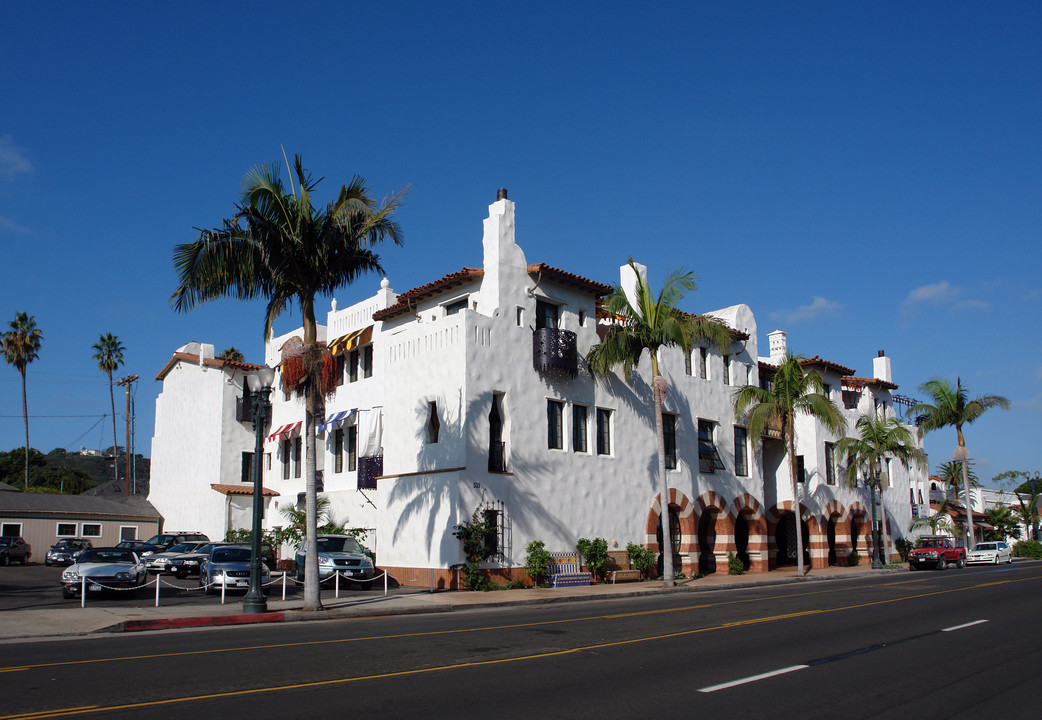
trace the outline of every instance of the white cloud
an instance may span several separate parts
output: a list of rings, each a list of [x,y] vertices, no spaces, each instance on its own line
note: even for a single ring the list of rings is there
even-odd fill
[[[800,306],[792,310],[781,310],[770,313],[771,319],[777,322],[790,325],[813,320],[826,316],[835,316],[839,314],[842,306],[838,302],[829,300],[820,296],[815,296],[811,304]]]
[[[951,285],[947,280],[936,283],[921,286],[912,290],[901,303],[901,311],[907,315],[915,315],[922,309],[928,307],[946,307],[951,310],[965,310],[969,309],[986,310],[991,306],[987,301],[966,297],[966,289]]]
[[[17,174],[30,173],[34,170],[27,156],[27,151],[15,144],[9,135],[0,136],[0,178],[7,180],[13,179]]]
[[[6,217],[0,216],[0,232],[8,232],[16,234],[27,234],[31,232],[29,228],[24,227],[17,224]]]

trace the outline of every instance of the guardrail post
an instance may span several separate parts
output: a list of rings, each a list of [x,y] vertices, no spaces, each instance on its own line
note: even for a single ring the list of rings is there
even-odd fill
[[[221,592],[221,605],[225,604],[225,592],[227,584],[227,577],[226,573],[223,577]]]
[[[284,569],[282,579],[282,600],[285,601],[286,597],[286,581],[287,573]]]
[[[384,595],[386,596],[388,593],[388,576],[386,570],[384,573]]]
[[[338,599],[339,597],[339,587],[340,571],[336,569],[335,574],[335,598]]]
[[[86,589],[86,576],[82,574],[81,579],[81,608],[85,607]]]
[[[159,607],[160,590],[160,586],[161,574],[156,574],[156,580],[155,607]]]

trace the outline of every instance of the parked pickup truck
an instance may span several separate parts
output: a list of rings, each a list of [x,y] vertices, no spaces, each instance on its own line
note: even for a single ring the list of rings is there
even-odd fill
[[[966,559],[966,552],[965,548],[955,546],[951,538],[947,537],[928,536],[920,538],[916,547],[909,552],[909,566],[912,571],[925,567],[934,567],[939,570],[943,570],[950,564],[958,568],[964,568]]]

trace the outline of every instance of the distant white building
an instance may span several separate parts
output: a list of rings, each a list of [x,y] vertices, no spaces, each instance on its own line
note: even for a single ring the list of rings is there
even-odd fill
[[[515,239],[514,204],[502,193],[484,222],[482,267],[467,267],[398,295],[385,279],[376,294],[341,310],[334,304],[318,334],[336,356],[338,387],[319,421],[317,465],[334,518],[367,530],[379,564],[403,584],[454,587],[462,547],[451,531],[477,511],[497,520],[489,568],[505,576],[521,572],[528,542],[541,539],[550,550],[571,550],[579,537],[605,537],[611,550],[624,550],[628,541],[659,547],[662,504],[655,480],[657,460],[648,360],[629,378],[592,379],[582,358],[598,340],[598,303],[612,287],[560,269],[528,261]],[[726,354],[706,348],[662,350],[659,369],[667,383],[666,415],[669,520],[679,567],[686,573],[725,571],[728,552],[734,552],[756,573],[795,561],[795,517],[785,453],[781,441],[765,437],[760,453],[734,418],[732,399],[736,386],[767,381],[786,351],[785,333],[770,333],[770,355],[758,357],[756,319],[746,305],[711,312],[731,328],[733,341]],[[243,469],[252,462],[253,432],[233,414],[247,365],[213,360],[211,346],[185,347],[157,377],[165,384],[157,404],[150,500],[172,524],[215,534],[249,525],[245,512],[251,492]],[[811,421],[799,425],[800,508],[811,566],[845,564],[852,549],[867,553],[870,509],[866,488],[847,488],[830,436]],[[284,524],[275,508],[304,502],[303,400],[284,393],[277,379],[263,465],[265,492],[277,495],[264,518],[267,528]],[[894,412],[889,357],[874,361],[872,378],[815,356],[804,365],[821,373],[852,428],[859,412]],[[891,464],[884,505],[890,533],[899,538],[923,506],[924,475]],[[298,330],[267,342],[264,362],[281,370],[302,333]],[[620,282],[630,280],[628,264],[621,269]]]

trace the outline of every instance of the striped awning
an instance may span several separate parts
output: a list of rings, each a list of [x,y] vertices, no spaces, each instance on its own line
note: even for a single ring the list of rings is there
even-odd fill
[[[336,427],[357,413],[357,409],[352,409],[350,410],[336,412],[330,415],[322,422],[317,425],[317,432],[323,432],[332,427]]]
[[[303,421],[296,421],[298,422],[288,424],[281,426],[275,430],[267,437],[267,441],[271,441],[292,435],[298,433]]]
[[[343,352],[348,352],[368,343],[372,341],[373,326],[371,325],[339,337],[329,343],[328,348],[331,353],[335,355]]]

